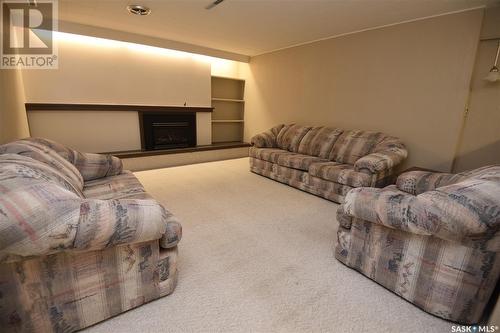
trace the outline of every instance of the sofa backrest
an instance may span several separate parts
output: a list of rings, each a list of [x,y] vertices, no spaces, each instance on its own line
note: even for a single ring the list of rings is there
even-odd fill
[[[309,131],[311,127],[294,124],[284,125],[282,129],[279,132],[277,136],[277,145],[279,148],[293,152],[298,152],[299,147],[300,143],[303,138]]]
[[[84,181],[82,175],[78,170],[69,160],[45,143],[36,139],[24,139],[5,144],[0,146],[0,157],[4,154],[16,154],[22,156],[29,157],[39,162],[43,163],[56,170],[60,174],[69,182],[70,182],[75,189],[81,192],[83,188]]]
[[[340,163],[353,165],[357,160],[371,153],[389,149],[399,146],[403,149],[405,149],[401,141],[397,138],[386,135],[380,132],[356,130],[344,130],[335,128],[323,127],[313,127],[292,124],[288,125],[284,125],[276,136],[276,144],[279,148],[293,152],[328,159]]]
[[[21,154],[8,154],[0,154],[0,174],[1,194],[3,198],[10,202],[10,205],[17,205],[19,200],[23,202],[18,205],[25,208],[38,202],[36,198],[43,195],[53,201],[68,198],[84,198],[81,187],[75,186],[74,180],[67,176],[68,175],[52,165]],[[0,211],[5,203],[3,200],[0,204]],[[57,191],[50,191],[49,188],[53,189],[57,188]]]
[[[436,228],[438,232],[445,235],[450,234],[458,234],[464,237],[473,237],[479,235],[489,234],[489,237],[494,237],[500,229],[500,165],[492,165],[461,174],[456,175],[462,178],[457,181],[417,195],[415,202],[424,205],[431,203],[433,204],[429,210],[436,219],[441,222],[440,226]],[[427,213],[426,215],[427,219],[432,214]],[[444,237],[446,240],[451,238]],[[497,247],[496,251],[500,251]]]
[[[324,127],[313,127],[305,134],[300,143],[298,149],[298,153],[307,155],[316,156],[321,158],[328,159],[330,155],[332,149],[335,143],[341,135],[343,131],[339,129]]]
[[[356,130],[350,130],[343,133],[335,143],[329,157],[330,160],[340,163],[349,164],[354,164],[359,159],[371,153],[382,140],[384,139],[385,135],[379,132]]]

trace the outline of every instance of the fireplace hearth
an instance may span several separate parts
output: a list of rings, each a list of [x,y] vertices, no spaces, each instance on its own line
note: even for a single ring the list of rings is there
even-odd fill
[[[196,146],[196,113],[184,113],[180,114],[174,113],[143,113],[141,122],[143,137],[143,149],[147,151],[154,150],[160,150],[192,147]]]

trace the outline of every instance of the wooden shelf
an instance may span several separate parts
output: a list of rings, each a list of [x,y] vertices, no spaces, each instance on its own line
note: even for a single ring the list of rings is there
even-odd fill
[[[212,78],[226,80],[236,81],[240,81],[245,82],[245,79],[236,78],[223,76],[218,76],[212,75]]]
[[[212,120],[212,123],[242,123],[245,121],[243,120]]]
[[[244,103],[244,100],[240,99],[235,99],[219,98],[212,98],[212,101],[216,101],[229,102],[233,102]]]

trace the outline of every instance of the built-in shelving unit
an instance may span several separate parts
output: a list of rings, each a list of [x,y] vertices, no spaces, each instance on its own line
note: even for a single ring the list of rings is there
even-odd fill
[[[213,109],[212,118],[212,143],[231,142],[243,142],[244,116],[244,92],[245,80],[213,76],[211,84],[212,94],[212,105]]]

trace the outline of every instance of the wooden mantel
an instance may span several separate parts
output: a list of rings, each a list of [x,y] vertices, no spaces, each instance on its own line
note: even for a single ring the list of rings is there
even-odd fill
[[[25,103],[26,111],[125,111],[148,112],[213,112],[213,107],[201,107],[179,106],[169,106],[147,105],[134,105],[112,104],[69,104],[47,103]]]

